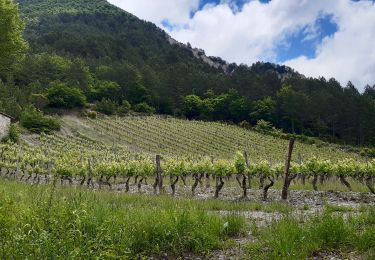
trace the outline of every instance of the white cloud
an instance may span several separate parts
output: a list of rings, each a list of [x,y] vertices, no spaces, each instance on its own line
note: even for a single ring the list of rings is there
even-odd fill
[[[317,77],[322,76],[327,78],[334,77],[340,81],[342,85],[346,85],[347,81],[352,81],[359,89],[363,89],[366,84],[375,84],[375,51],[374,47],[375,31],[375,5],[371,2],[364,1],[355,3],[342,0],[341,4],[334,7],[333,11],[336,21],[339,26],[339,31],[333,36],[325,39],[318,47],[316,58],[308,59],[303,56],[297,58],[286,62],[286,64],[309,76]]]
[[[197,10],[199,4],[199,0],[109,0],[109,2],[137,16],[142,19],[150,21],[160,26],[161,26],[163,20],[168,20],[175,24],[184,24],[189,21],[191,12]]]
[[[313,37],[316,32],[314,26],[316,19],[323,14],[333,14],[333,18],[339,28],[338,32],[332,37],[326,39],[318,46],[316,58],[312,59],[301,57],[285,62],[307,76],[324,76],[328,78],[335,76],[344,86],[349,79],[357,86],[362,89],[365,84],[375,84],[375,53],[372,42],[375,38],[375,5],[370,1],[355,2],[348,0],[273,0],[267,4],[263,4],[255,0],[251,0],[240,9],[233,12],[233,0],[224,0],[218,5],[206,5],[204,9],[197,11],[192,18],[191,13],[197,10],[200,0],[109,0],[114,4],[119,6],[143,19],[151,21],[161,26],[164,19],[177,26],[173,28],[165,28],[173,37],[182,42],[189,42],[194,46],[204,49],[208,55],[219,56],[231,62],[250,64],[259,60],[276,61],[277,46],[288,45],[288,36],[307,26],[306,31],[311,32],[306,38]]]

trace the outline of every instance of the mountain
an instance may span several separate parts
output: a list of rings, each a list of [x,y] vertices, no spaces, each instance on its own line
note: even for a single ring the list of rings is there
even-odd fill
[[[275,73],[275,78],[282,78],[287,74],[293,73],[292,69],[282,66],[258,63],[255,68],[228,64],[219,58],[205,56],[204,51],[192,48],[176,41],[152,23],[143,21],[103,0],[19,0],[21,12],[27,23],[26,37],[30,44],[32,52],[37,53],[48,52],[73,57],[81,57],[94,67],[99,64],[128,63],[134,65],[141,71],[149,67],[160,76],[158,80],[160,85],[158,89],[154,86],[146,86],[150,89],[170,95],[172,89],[175,98],[188,93],[193,89],[199,94],[203,94],[209,88],[222,92],[230,88],[235,88],[243,94],[251,95],[257,98],[251,91],[251,87],[264,90],[261,96],[273,94],[274,89],[270,90],[265,89],[262,79],[257,79],[261,74]],[[248,73],[247,78],[241,85],[249,86],[247,90],[232,81],[232,77],[236,77],[236,69],[240,75],[244,70]],[[174,75],[181,75],[181,79],[174,80]]]
[[[258,62],[251,66],[230,64],[218,57],[207,57],[204,51],[178,42],[170,37],[167,33],[153,24],[139,19],[135,16],[110,4],[104,0],[18,0],[20,12],[26,24],[25,36],[30,46],[30,53],[21,69],[15,76],[15,83],[20,86],[28,86],[29,94],[47,91],[51,82],[58,80],[64,82],[70,86],[80,88],[91,102],[98,102],[104,97],[120,104],[127,99],[133,106],[144,101],[154,107],[158,113],[180,115],[199,119],[232,121],[237,123],[244,120],[254,123],[260,119],[265,119],[277,127],[286,131],[315,136],[331,140],[343,140],[348,143],[361,144],[375,144],[375,110],[374,87],[368,87],[362,95],[350,84],[344,88],[334,79],[320,79],[307,78],[288,67],[270,63]],[[192,99],[186,113],[185,95],[196,94],[200,99],[196,100]]]

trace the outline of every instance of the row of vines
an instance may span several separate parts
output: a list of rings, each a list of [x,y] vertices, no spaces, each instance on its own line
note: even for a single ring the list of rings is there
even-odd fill
[[[114,146],[110,147],[94,143],[90,140],[81,138],[76,139],[57,136],[41,136],[41,145],[37,147],[24,145],[6,144],[0,144],[0,162],[1,174],[6,177],[37,183],[53,180],[60,180],[61,184],[67,183],[77,185],[92,187],[112,186],[120,183],[125,185],[125,191],[129,191],[130,183],[132,179],[140,191],[146,182],[151,180],[155,192],[165,192],[162,180],[167,178],[173,195],[178,187],[178,182],[191,186],[192,195],[194,195],[198,185],[215,185],[215,198],[219,197],[221,191],[228,180],[235,180],[243,197],[248,197],[248,189],[253,188],[252,182],[257,179],[263,192],[263,198],[267,199],[268,190],[274,185],[277,180],[284,177],[288,168],[288,181],[300,181],[304,184],[309,181],[317,191],[317,182],[335,178],[351,190],[350,180],[363,182],[374,195],[373,181],[375,176],[375,160],[369,161],[360,161],[352,159],[345,159],[334,161],[314,157],[304,160],[293,161],[286,167],[285,162],[278,162],[270,160],[251,161],[247,154],[239,152],[235,153],[232,159],[216,159],[209,157],[190,158],[186,157],[167,157],[155,160],[149,154],[137,153],[131,153]]]

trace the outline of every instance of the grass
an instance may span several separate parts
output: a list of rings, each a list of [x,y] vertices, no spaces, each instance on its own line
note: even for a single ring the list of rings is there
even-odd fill
[[[228,238],[242,234],[246,226],[244,218],[237,214],[233,214],[223,217],[205,212],[202,205],[197,207],[185,201],[181,202],[163,197],[153,199],[154,203],[142,196],[117,195],[104,192],[93,192],[68,188],[62,189],[49,186],[32,186],[0,180],[0,258],[4,259],[67,258],[135,258],[145,256],[169,256],[192,253],[203,255],[215,249],[219,249]],[[205,207],[212,207],[209,203]]]
[[[110,259],[114,258],[129,259],[146,257],[171,258],[178,256],[208,256],[215,250],[225,249],[232,244],[233,238],[241,237],[245,238],[249,232],[257,239],[246,247],[247,257],[251,259],[304,259],[320,252],[334,252],[339,255],[354,251],[371,259],[375,257],[375,207],[363,205],[356,210],[345,207],[326,204],[324,213],[311,216],[294,216],[292,207],[284,203],[265,203],[244,201],[196,200],[184,198],[175,198],[168,196],[151,196],[136,194],[127,194],[104,191],[93,191],[69,187],[57,187],[44,185],[34,186],[0,179],[0,258],[5,259],[87,258]],[[243,216],[242,211],[280,212],[284,217],[267,227],[258,226]],[[215,213],[224,211],[224,216]],[[303,209],[308,210],[308,204]]]
[[[329,210],[320,215],[315,216],[303,223],[289,216],[284,217],[281,221],[276,222],[269,227],[261,229],[256,228],[255,233],[258,239],[257,242],[252,243],[247,246],[248,257],[252,259],[304,259],[318,253],[323,252],[334,253],[339,255],[354,251],[365,256],[369,259],[374,259],[375,255],[375,208],[373,207],[368,209],[360,214],[350,215],[346,218]]]

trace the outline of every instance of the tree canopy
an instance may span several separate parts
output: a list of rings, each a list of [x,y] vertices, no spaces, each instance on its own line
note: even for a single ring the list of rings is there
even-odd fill
[[[25,52],[27,45],[23,38],[24,24],[20,18],[18,10],[18,6],[11,0],[0,0],[0,75],[8,74],[16,63],[22,58]]]

